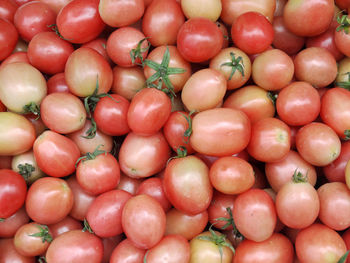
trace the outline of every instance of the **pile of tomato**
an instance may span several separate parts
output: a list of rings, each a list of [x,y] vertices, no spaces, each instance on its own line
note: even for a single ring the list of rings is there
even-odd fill
[[[152,0],[0,0],[0,263],[238,263],[349,263],[350,233],[350,18],[350,0]]]

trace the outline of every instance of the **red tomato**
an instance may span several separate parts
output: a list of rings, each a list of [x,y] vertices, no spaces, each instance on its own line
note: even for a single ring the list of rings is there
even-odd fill
[[[142,183],[143,179],[139,179],[130,177],[126,175],[123,173],[121,173],[120,181],[116,189],[123,190],[132,194],[133,195],[135,195],[140,184]]]
[[[11,170],[7,169],[0,169],[0,187],[2,190],[0,193],[0,218],[5,219],[11,216],[17,212],[23,205],[26,198],[27,190],[27,186],[25,181],[23,177],[19,174]]]
[[[58,177],[63,177],[69,175],[75,171],[75,164],[77,160],[80,156],[80,150],[73,141],[66,137],[55,132],[51,131],[44,131],[35,141],[33,147],[35,158],[40,169],[45,173],[51,176]]]
[[[48,94],[56,92],[69,92],[69,89],[65,79],[65,75],[64,72],[60,72],[62,73],[58,73],[49,78],[47,82],[47,92]]]
[[[177,46],[181,54],[187,61],[192,62],[203,62],[213,57],[218,54],[222,47],[223,41],[223,35],[220,30],[216,25],[216,24],[207,18],[198,17],[200,18],[192,18],[186,21],[180,28],[177,37]]]
[[[73,230],[82,230],[83,228],[81,222],[69,216],[66,216],[65,218],[57,223],[48,225],[49,228],[51,233],[52,238],[54,239],[58,236],[66,232]]]
[[[231,28],[231,33],[232,39],[234,43],[237,47],[243,51],[248,54],[255,54],[260,53],[266,50],[272,44],[274,37],[274,31],[272,25],[266,17],[261,14],[257,12],[246,12],[241,15],[236,19]]]
[[[236,196],[235,195],[231,195],[223,194],[219,191],[215,191],[210,205],[208,208],[208,211],[209,221],[215,228],[220,229],[231,230],[234,228],[233,227],[228,220],[230,220],[231,218],[232,213]],[[229,214],[228,209],[230,209],[231,216],[230,214]],[[226,218],[227,220],[223,220],[221,219]]]
[[[63,38],[72,43],[77,43],[79,44],[88,42],[94,39],[104,30],[105,24],[102,20],[99,14],[98,8],[99,0],[73,0],[64,6],[60,11],[57,16],[56,22],[58,31],[59,31]]]
[[[185,21],[185,18],[179,2],[175,0],[154,0],[149,6],[146,10],[142,20],[142,30],[147,38],[149,37],[148,41],[154,46],[169,45],[176,45],[177,35],[180,28]]]
[[[113,63],[109,56],[108,56],[106,48],[107,43],[107,39],[105,38],[95,38],[95,39],[82,45],[81,47],[88,47],[93,49],[96,51],[105,58],[106,61],[111,65]]]
[[[0,262],[11,262],[30,263],[35,263],[36,261],[35,257],[26,257],[18,253],[16,249],[15,248],[14,243],[12,238],[10,239],[11,238],[7,239],[0,239]]]
[[[53,240],[47,251],[46,256],[46,260],[51,263],[69,263],[74,262],[79,263],[83,263],[87,262],[92,263],[101,263],[103,256],[103,245],[101,239],[94,235],[88,232],[83,232],[80,230],[73,230],[68,232],[64,233]]]
[[[173,159],[167,164],[164,175],[163,184],[166,195],[173,206],[177,209],[187,214],[194,215],[203,212],[209,207],[213,193],[213,189],[209,179],[209,170],[205,163],[195,156],[185,156],[187,157]]]
[[[264,241],[271,237],[274,231],[276,224],[277,217],[274,202],[270,196],[264,190],[258,189],[251,189],[239,195],[238,195],[235,201],[233,212],[233,218],[237,228],[242,235],[246,238],[253,241],[260,242]]]
[[[45,3],[50,6],[51,9],[57,14],[58,14],[60,10],[72,0],[40,0],[40,1]],[[14,0],[17,1],[27,1],[25,0]]]
[[[149,249],[153,247],[163,238],[165,230],[166,216],[164,211],[160,204],[153,198],[147,195],[138,195],[129,199],[124,206],[122,213],[122,226],[125,234],[130,241],[137,247],[143,249]]]
[[[132,196],[131,194],[122,190],[111,190],[100,195],[92,202],[86,214],[86,218],[91,228],[96,235],[100,237],[112,237],[123,233],[121,218],[122,220],[122,212],[125,204]]]
[[[29,188],[27,197],[26,202],[26,210],[29,217],[34,221],[41,224],[53,224],[58,222],[65,218],[69,213],[73,206],[73,194],[70,188],[67,183],[63,179],[51,177],[43,177],[34,182]]]
[[[0,18],[3,19],[4,19],[12,23],[13,23],[14,15],[18,7],[18,6],[15,1],[11,0],[4,0],[0,2]]]
[[[132,263],[135,262],[135,263],[143,261],[146,250],[144,249],[137,248],[129,239],[125,239],[117,245],[113,251],[110,258],[110,263],[123,263],[128,262]]]
[[[18,229],[23,225],[29,222],[29,218],[25,210],[24,206],[17,210],[12,216],[8,217],[4,221],[0,222],[0,237],[3,238],[9,238],[13,237]]]
[[[11,54],[15,47],[18,39],[18,33],[15,26],[10,22],[7,21],[2,18],[0,18],[0,61],[4,60],[5,59]]]
[[[345,26],[345,28],[339,28],[339,30],[332,31],[334,32],[334,38],[335,44],[337,49],[338,48],[340,52],[342,52],[344,55],[349,56],[350,54],[350,47],[349,49],[350,38],[349,34],[346,32],[346,28],[349,26]],[[349,17],[350,16],[346,16],[347,21]]]

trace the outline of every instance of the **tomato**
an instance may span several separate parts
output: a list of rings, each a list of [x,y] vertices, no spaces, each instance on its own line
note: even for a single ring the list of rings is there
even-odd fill
[[[334,12],[334,0],[311,0],[313,1],[305,0],[293,0],[287,2],[284,9],[283,15],[285,24],[288,29],[295,34],[301,36],[315,36],[325,32],[331,23],[333,18]]]
[[[64,70],[67,59],[74,50],[73,46],[68,42],[60,38],[56,33],[52,32],[42,32],[35,35],[29,43],[27,52],[30,63],[31,64],[42,72],[52,75],[58,73],[63,72]],[[50,63],[51,61],[55,61],[55,63]]]
[[[294,75],[294,65],[292,59],[284,52],[278,49],[271,49],[273,50],[268,50],[260,54],[254,61],[252,65],[252,77],[255,83],[260,87],[266,90],[279,90],[283,88],[288,85],[291,81]]]
[[[152,46],[171,45],[175,45],[177,38],[177,34],[180,28],[185,21],[183,10],[180,5],[178,1],[174,0],[154,0],[149,6],[146,10],[142,20],[142,30],[148,39]]]
[[[130,56],[130,52],[134,49],[136,50],[138,45],[145,37],[144,33],[137,29],[132,27],[123,27],[117,29],[110,34],[107,40],[106,48],[108,56],[110,57],[113,62],[119,66],[124,67],[131,67],[135,65],[133,64],[141,63],[141,58],[136,58],[134,62]],[[142,59],[145,59],[148,53],[148,41],[143,41],[140,46],[140,50]],[[146,50],[143,52],[141,51]]]
[[[39,179],[30,186],[25,204],[27,213],[30,218],[34,221],[41,224],[53,224],[58,222],[65,218],[69,213],[72,208],[73,204],[73,194],[70,188],[67,183],[63,179],[51,177],[45,177]]]
[[[15,26],[10,22],[7,21],[2,18],[0,18],[0,33],[1,31],[0,38],[0,61],[5,59],[11,54],[15,47],[18,39],[18,33]]]
[[[277,193],[276,200],[276,208],[277,214],[279,218],[283,223],[289,227],[293,228],[300,229],[310,226],[316,219],[319,213],[320,209],[320,202],[318,197],[317,192],[313,186],[307,182],[305,177],[306,175],[296,170],[293,175],[292,180],[286,183],[281,187]]]
[[[177,37],[177,46],[181,54],[187,61],[192,62],[203,62],[213,57],[218,54],[222,47],[223,41],[223,35],[220,30],[216,25],[216,24],[207,18],[198,17],[189,19],[180,27]]]
[[[347,30],[348,26],[347,25],[343,26],[342,27],[342,23],[340,23],[336,25],[340,27],[339,30],[334,30],[334,39],[336,47],[342,53],[347,56],[349,56],[350,52],[350,50],[348,44],[350,43],[350,39],[349,35],[346,30]],[[349,16],[344,15],[348,21],[349,17]]]
[[[272,44],[274,36],[274,31],[272,25],[266,17],[261,14],[257,12],[247,12],[242,14],[236,19],[231,28],[231,33],[232,39],[234,43],[237,47],[243,51],[248,54],[255,54],[260,53],[266,50]]]
[[[168,199],[174,207],[181,211],[191,215],[197,214],[203,212],[209,207],[213,193],[213,189],[209,179],[209,170],[205,163],[195,156],[187,156],[185,157],[172,159],[166,166],[164,175],[163,184],[166,195]]]
[[[329,182],[334,182],[336,181],[341,182],[345,182],[345,168],[349,159],[350,159],[350,142],[345,141],[347,142],[342,142],[341,147],[341,151],[337,159],[336,159],[331,163],[328,165],[323,167],[323,172]]]
[[[4,19],[12,23],[13,23],[14,15],[18,7],[18,6],[15,1],[11,0],[5,0],[0,2],[0,18],[3,19]]]
[[[88,232],[83,232],[80,230],[73,230],[68,232],[64,233],[53,240],[47,251],[46,255],[46,259],[48,263],[69,263],[73,262],[80,263],[87,262],[94,263],[98,263],[102,261],[103,255],[103,245],[101,239],[94,235]]]
[[[14,112],[21,113],[33,112],[37,115],[39,110],[37,108],[47,93],[47,87],[45,78],[39,70],[27,63],[21,62],[11,63],[0,68],[0,98],[3,104],[10,110]],[[19,73],[22,78],[17,78]]]
[[[72,43],[77,43],[79,44],[88,42],[94,39],[104,30],[105,24],[102,20],[99,14],[98,8],[99,2],[98,0],[73,0],[64,6],[60,11],[57,16],[56,22],[58,31],[62,36],[63,38]]]
[[[201,1],[187,0],[183,0],[185,1],[181,1],[181,6],[183,11],[185,15],[188,19],[198,17],[204,17],[209,19],[213,21],[214,23],[219,18],[222,11],[222,5],[221,1],[217,0],[213,0],[209,1],[205,0]]]
[[[180,235],[168,235],[163,238],[160,242],[149,250],[145,256],[145,260],[149,263],[159,263],[163,262],[174,263],[185,263],[189,262],[190,256],[190,247],[189,243],[185,238]]]
[[[345,243],[339,234],[334,230],[326,226],[321,224],[316,223],[301,230],[297,235],[295,245],[296,254],[299,259],[301,263],[316,263],[338,262],[339,258],[344,255],[347,249]]]
[[[9,238],[13,237],[18,229],[23,225],[29,222],[29,218],[25,210],[24,206],[18,210],[11,216],[7,218],[4,221],[0,222],[0,237],[3,238]]]
[[[210,60],[209,67],[217,70],[221,72],[224,76],[227,81],[227,89],[229,90],[236,89],[242,86],[247,82],[251,75],[251,62],[248,56],[243,51],[239,49],[234,47],[225,48],[220,51],[217,55]]]
[[[157,200],[161,205],[165,212],[169,211],[170,210],[172,206],[166,196],[163,188],[162,179],[155,177],[151,178],[149,178],[144,180],[139,186],[137,190],[136,195],[145,194],[150,196]]]
[[[348,207],[350,204],[350,191],[348,187],[344,183],[340,182],[333,182],[324,184],[318,188],[317,192],[320,200],[320,207],[319,218],[324,224],[337,231],[344,230],[350,226],[349,217],[346,213],[349,211]]]
[[[121,218],[122,220],[122,211],[126,202],[133,196],[131,194],[122,190],[111,190],[100,195],[92,202],[86,214],[86,218],[91,228],[96,235],[100,237],[112,237],[123,233]]]
[[[59,133],[65,134],[74,132],[82,129],[85,123],[86,119],[86,112],[83,104],[79,98],[74,95],[70,93],[62,92],[58,92],[47,95],[43,100],[41,104],[41,118],[46,126],[52,131]]]
[[[210,168],[209,175],[210,181],[214,188],[222,193],[227,194],[239,194],[249,189],[253,186],[255,180],[254,173],[252,166],[246,161],[240,158],[232,156],[228,156],[226,157],[222,157],[215,161]]]
[[[188,240],[190,240],[202,232],[205,228],[208,222],[208,213],[206,209],[202,212],[194,215],[190,215],[182,212],[176,209],[177,208],[173,208],[167,212],[166,217],[166,227],[165,234],[168,235],[176,234],[177,235],[181,235]]]
[[[286,27],[283,16],[276,16],[278,17],[274,17],[273,24],[274,34],[274,38],[272,44],[274,47],[283,51],[290,55],[296,54],[297,52],[301,50],[305,43],[305,38],[301,36],[298,36],[289,31]]]
[[[44,174],[38,166],[34,156],[34,154],[32,150],[31,150],[24,153],[17,155],[12,158],[11,166],[13,171],[17,172],[22,175],[25,180],[26,180],[27,184],[31,184],[38,179],[44,176]]]
[[[42,133],[35,141],[33,147],[35,158],[40,169],[46,174],[56,177],[63,177],[69,175],[75,171],[75,164],[80,155],[79,149],[73,141],[68,138],[53,131],[48,130]]]
[[[96,38],[82,45],[81,47],[88,47],[93,49],[96,51],[105,58],[106,61],[111,65],[113,64],[112,60],[110,58],[107,53],[106,47],[107,43],[107,40],[108,39],[100,37],[102,38]]]
[[[24,180],[22,176],[15,172],[9,169],[0,169],[0,185],[2,190],[0,197],[0,218],[6,219],[16,213],[23,205],[26,198],[27,190],[26,182]]]
[[[254,158],[260,161],[268,162],[272,162],[282,160],[288,153],[290,149],[291,145],[291,135],[290,128],[282,121],[276,118],[265,118],[256,122],[252,127],[252,133],[250,141],[247,147],[248,153]]]
[[[132,194],[133,195],[135,195],[139,187],[143,180],[144,179],[138,178],[133,178],[128,176],[123,173],[121,173],[120,181],[116,189],[123,190]]]
[[[100,0],[99,3],[98,9],[102,20],[107,24],[112,27],[121,27],[131,25],[137,21],[143,16],[145,7],[144,6],[144,1],[140,0],[121,1],[105,0]]]
[[[48,94],[56,92],[69,92],[69,89],[67,84],[65,80],[65,76],[64,72],[60,72],[62,73],[58,73],[50,77],[47,81],[47,92]]]
[[[251,189],[247,191],[238,195],[235,201],[233,212],[233,218],[237,228],[242,235],[246,238],[253,241],[261,242],[270,238],[274,231],[276,224],[277,217],[274,202],[270,196],[264,190],[258,189]]]
[[[231,218],[232,211],[234,206],[234,202],[236,197],[235,195],[231,195],[223,194],[219,191],[215,191],[210,205],[208,208],[208,211],[209,221],[215,228],[223,230],[223,229],[228,230],[232,230],[233,228],[232,223],[231,225],[229,221]],[[225,217],[225,220],[221,220],[224,219]]]
[[[35,131],[34,127],[31,122],[24,117],[18,114],[10,112],[0,112],[0,124],[1,122],[0,131],[0,156],[12,155],[11,156],[23,153],[31,149],[36,138]]]
[[[202,111],[215,108],[219,104],[221,103],[223,99],[226,92],[227,86],[227,81],[222,73],[214,69],[210,68],[206,68],[198,71],[193,74],[187,81],[184,86],[181,93],[181,98],[184,105],[189,111]],[[193,100],[194,97],[197,97],[197,100]]]
[[[99,150],[99,146],[92,153],[88,153],[87,155],[80,158],[78,163],[76,167],[76,177],[78,182],[83,189],[87,192],[91,194],[96,195],[112,190],[118,185],[120,178],[120,169],[119,164],[116,158],[111,154],[104,151]]]
[[[147,195],[138,195],[131,198],[125,203],[122,213],[122,226],[125,234],[130,241],[137,247],[143,249],[149,249],[155,246],[164,236],[166,219],[165,213],[163,209],[159,203],[153,198]]]
[[[162,128],[169,117],[171,110],[171,101],[169,97],[162,91],[155,88],[147,88],[140,91],[132,98],[127,114],[127,121],[130,128],[135,134],[144,135],[152,135],[158,132]]]
[[[51,9],[57,14],[58,14],[60,10],[72,0],[40,0],[40,1],[45,3],[50,6]],[[15,0],[18,1],[24,1],[22,0]]]
[[[49,245],[52,240],[52,237],[50,231],[46,225],[41,225],[37,223],[33,222],[26,224],[22,225],[17,231],[14,237],[14,244],[17,251],[21,254],[28,257],[33,256],[37,256],[43,254],[47,249]]]
[[[88,210],[90,206],[96,197],[96,196],[90,194],[83,190],[83,189],[79,184],[76,178],[76,176],[71,176],[68,180],[67,178],[67,183],[71,189],[72,192],[74,197],[74,201],[73,206],[70,212],[70,216],[77,220],[83,221],[86,216]]]
[[[291,178],[292,178],[293,174],[296,170],[306,176],[308,181],[311,185],[315,186],[317,178],[315,167],[310,164],[303,159],[297,151],[291,150],[282,160],[275,162],[267,162],[265,165],[265,174],[270,186],[272,187],[274,191],[278,192],[282,187],[286,183],[290,182]]]
[[[110,263],[120,263],[131,262],[129,263],[137,262],[141,262],[143,261],[146,250],[135,247],[132,242],[128,239],[125,239],[117,245],[113,251],[110,258]]]
[[[24,41],[28,42],[38,33],[47,31],[51,31],[49,26],[55,24],[56,19],[56,15],[54,11],[48,5],[43,2],[39,1],[31,1],[24,4],[19,7],[16,12],[14,16],[14,24],[16,27],[20,36]]]
[[[113,81],[111,89],[111,92],[118,94],[129,100],[131,100],[135,94],[143,88],[145,83],[146,79],[143,72],[143,69],[137,66],[128,68],[116,66],[113,69]]]
[[[36,261],[35,257],[26,257],[19,254],[15,248],[14,243],[12,238],[7,238],[9,239],[0,239],[0,261],[3,262],[11,262],[30,263],[35,263]]]
[[[288,263],[293,263],[294,253],[294,249],[292,243],[283,235],[279,233],[274,233],[270,238],[262,242],[256,242],[246,239],[236,248],[235,256],[233,262],[234,263],[262,263],[266,262],[277,263],[281,262]]]
[[[92,95],[96,88],[98,87],[97,94],[106,93],[110,90],[112,83],[113,79],[113,75],[112,70],[110,66],[106,60],[96,51],[90,48],[82,47],[75,50],[69,57],[66,63],[65,68],[65,78],[70,91],[72,93],[77,96],[84,97]]]
[[[49,228],[51,233],[52,238],[54,239],[58,236],[66,232],[73,230],[82,230],[82,226],[81,222],[69,216],[66,216],[65,218],[57,223],[48,225]]]
[[[294,60],[295,70],[295,77],[299,80],[308,82],[312,85],[318,88],[325,87],[330,84],[334,81],[337,75],[337,66],[336,61],[332,54],[324,48],[315,47],[311,47],[303,50],[299,52],[296,56]]]
[[[249,119],[242,111],[228,108],[218,108],[216,109],[211,109],[200,112],[193,117],[192,130],[192,134],[190,138],[190,142],[194,150],[203,154],[215,156],[223,156],[236,154],[246,148],[250,140],[251,126]]]
[[[313,165],[318,166],[325,166],[333,162],[339,156],[341,148],[341,143],[339,138],[335,132],[327,125],[322,123],[317,122],[313,122],[304,126],[300,129],[298,131],[296,135],[296,147],[301,156],[308,162]]]
[[[258,1],[254,0],[222,0],[222,10],[220,18],[224,21],[224,23],[228,25],[232,25],[238,16],[242,14],[247,12],[252,11],[258,12],[267,17],[270,22],[274,19],[274,13],[276,6],[277,1],[271,0],[262,0]]]

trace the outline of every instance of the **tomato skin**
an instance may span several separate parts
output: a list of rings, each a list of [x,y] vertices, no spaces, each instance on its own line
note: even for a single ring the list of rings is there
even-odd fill
[[[271,237],[274,231],[276,224],[277,217],[274,203],[271,197],[264,190],[258,189],[251,189],[239,195],[238,195],[235,201],[233,212],[233,218],[237,228],[243,236],[252,241],[261,242]]]
[[[144,1],[140,0],[122,1],[104,0],[100,0],[98,9],[102,20],[107,24],[112,27],[121,27],[130,25],[138,21],[142,17],[144,13],[145,7]]]
[[[31,185],[28,191],[26,202],[26,210],[29,217],[34,221],[41,224],[53,224],[58,222],[65,218],[69,213],[73,206],[73,194],[70,188],[67,183],[63,179],[51,177],[44,177],[39,179]]]
[[[128,133],[130,130],[127,120],[128,109],[130,105],[129,101],[120,95],[116,94],[109,95],[113,98],[113,100],[109,97],[105,97],[100,99],[100,100],[96,105],[93,116],[99,130],[105,134],[113,136],[120,136]]]
[[[25,210],[26,209],[23,205],[20,209],[15,212],[12,216],[8,217],[2,222],[0,222],[0,237],[3,238],[12,238],[15,234],[18,229],[23,225],[29,222],[29,218]]]
[[[56,14],[48,5],[43,2],[39,1],[31,1],[24,4],[19,7],[16,12],[14,16],[14,24],[16,27],[20,36],[24,41],[28,42],[38,33],[47,31],[51,31],[50,25],[55,24],[56,18]]]
[[[169,97],[163,92],[154,88],[147,88],[143,89],[134,96],[130,104],[127,115],[127,121],[130,128],[134,133],[145,136],[150,135],[156,134],[164,125],[170,115],[171,111],[171,101]]]
[[[34,157],[34,153],[31,149],[30,151],[17,155],[12,158],[11,167],[13,171],[20,173],[20,168],[18,168],[22,165],[30,164],[35,170],[31,172],[31,174],[24,177],[25,180],[28,185],[32,184],[35,181],[40,178],[44,176],[44,174],[38,166]]]
[[[166,166],[164,175],[163,184],[166,195],[173,206],[179,210],[188,214],[193,215],[203,212],[209,207],[213,193],[213,189],[210,183],[209,176],[209,170],[205,163],[195,156],[187,156],[182,158],[172,159]]]
[[[262,242],[255,242],[248,239],[243,240],[243,241],[236,249],[235,255],[233,263],[263,263],[265,262],[278,263],[282,262],[287,263],[293,263],[294,253],[294,249],[292,244],[287,237],[279,233],[274,233],[270,238]]]
[[[0,185],[2,190],[0,193],[0,218],[7,218],[11,216],[17,212],[23,205],[26,197],[27,191],[27,186],[25,181],[21,175],[9,169],[0,169]]]
[[[348,34],[343,30],[336,31],[335,29],[334,34],[334,39],[336,47],[339,51],[348,57],[350,54],[350,50],[349,46],[350,40],[349,34]],[[349,19],[349,16],[348,17]]]
[[[190,142],[194,150],[202,154],[214,156],[221,156],[232,155],[242,151],[249,143],[251,131],[251,125],[249,119],[242,111],[228,108],[217,108],[200,112],[193,117],[192,126],[192,134],[190,138]]]
[[[128,200],[124,206],[122,213],[122,226],[125,234],[130,241],[137,247],[143,249],[150,249],[160,241],[164,235],[165,230],[166,216],[164,211],[160,204],[153,198],[147,195],[142,194],[133,197]]]
[[[120,169],[119,164],[117,160],[112,154],[108,153],[102,153],[95,158],[91,160],[81,160],[77,166],[76,171],[76,177],[78,182],[83,189],[87,192],[91,194],[96,195],[109,191],[117,187],[120,179]]]
[[[347,249],[345,243],[339,234],[334,230],[322,224],[316,223],[304,229],[303,229],[298,233],[296,238],[295,245],[296,254],[299,259],[301,263],[318,263],[337,262],[345,253]]]
[[[13,23],[14,15],[18,7],[18,6],[15,1],[11,0],[5,0],[0,2],[0,18],[3,19],[4,19],[12,23]]]
[[[35,141],[33,147],[35,158],[40,169],[45,173],[51,176],[58,177],[63,177],[69,175],[75,171],[75,163],[80,156],[80,150],[72,140],[64,136],[49,130],[42,133]]]
[[[15,26],[12,23],[0,18],[0,61],[4,60],[5,59],[11,54],[15,47],[18,39],[18,33]]]
[[[225,218],[229,219],[230,217],[229,213],[227,212],[227,208],[230,208],[232,212],[234,206],[234,202],[236,197],[235,195],[231,195],[223,194],[222,193],[218,191],[214,191],[213,197],[210,205],[208,209],[209,222],[214,225],[215,228],[219,229],[223,229],[224,225],[225,226],[225,230],[231,230],[233,229],[232,225],[231,225],[226,228],[225,224],[226,226],[227,221],[219,220],[217,219],[221,218]]]
[[[232,39],[235,45],[240,49],[249,55],[254,54],[260,53],[266,50],[272,44],[274,37],[274,31],[271,23],[267,19],[266,17],[259,13],[255,12],[246,12],[238,17],[233,24],[231,28],[231,33]]]
[[[102,20],[99,14],[98,8],[99,2],[98,0],[73,0],[63,7],[58,14],[56,21],[57,27],[61,35],[70,42],[80,44],[85,43],[94,39],[104,30],[105,24]]]
[[[34,127],[31,122],[26,119],[25,117],[15,113],[9,112],[0,112],[0,156],[5,156],[9,155],[11,156],[20,154],[25,152],[32,148],[34,142],[36,138],[35,131]]]
[[[151,176],[161,171],[166,165],[167,160],[170,158],[170,148],[163,134],[160,132],[150,136],[143,136],[130,132],[124,140],[120,149],[119,156],[119,160],[121,171],[127,175],[133,178],[143,178]]]
[[[47,80],[47,93],[50,94],[56,92],[65,92],[69,93],[69,89],[65,79],[65,75],[64,72],[62,72],[54,75]]]
[[[135,247],[132,242],[128,239],[125,239],[117,245],[113,251],[110,258],[110,263],[135,263],[142,262],[143,259],[146,252],[146,250]]]
[[[44,72],[51,75],[65,71],[64,70],[67,59],[74,50],[73,46],[68,42],[60,38],[56,33],[52,32],[41,32],[36,34],[29,43],[27,52],[30,63],[42,72]],[[55,63],[50,63],[51,61],[55,61]]]
[[[48,225],[49,229],[50,229],[51,235],[54,239],[55,238],[60,235],[66,232],[73,230],[82,230],[83,228],[81,222],[69,216],[66,216],[65,218],[57,223]]]
[[[97,82],[98,80],[98,94],[106,93],[110,90],[112,83],[113,79],[113,75],[112,70],[110,66],[106,60],[96,51],[90,48],[86,47],[82,47],[75,50],[69,57],[66,63],[65,68],[65,78],[69,88],[70,92],[77,96],[84,97],[88,96],[92,94],[96,88]]]
[[[183,24],[179,30],[177,37],[177,46],[181,54],[187,61],[192,62],[203,62],[213,57],[221,50],[223,42],[223,35],[214,22],[213,22],[207,18],[200,18],[192,18],[188,20]]]
[[[176,45],[177,34],[180,28],[185,21],[184,15],[180,5],[176,0],[154,0],[146,10],[142,20],[142,30],[147,38],[149,37],[148,41],[155,47],[163,45]]]
[[[101,263],[103,256],[103,245],[101,239],[94,235],[87,232],[83,232],[80,230],[74,230],[64,233],[53,240],[47,251],[46,256],[46,260],[50,263],[72,263],[70,262],[82,263],[86,262],[93,263]]]
[[[27,257],[23,256],[17,252],[14,245],[13,238],[9,238],[7,239],[0,239],[0,262],[9,262],[28,263],[35,263],[36,261],[35,257]]]
[[[111,190],[100,195],[92,202],[86,214],[86,218],[90,226],[95,234],[100,237],[112,237],[123,233],[121,218],[122,218],[122,211],[126,202],[133,196],[129,193],[122,190]]]

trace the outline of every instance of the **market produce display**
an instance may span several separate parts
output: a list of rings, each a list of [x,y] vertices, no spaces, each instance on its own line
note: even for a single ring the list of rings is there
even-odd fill
[[[23,0],[0,0],[0,263],[303,263],[350,263],[350,96],[350,0]]]

